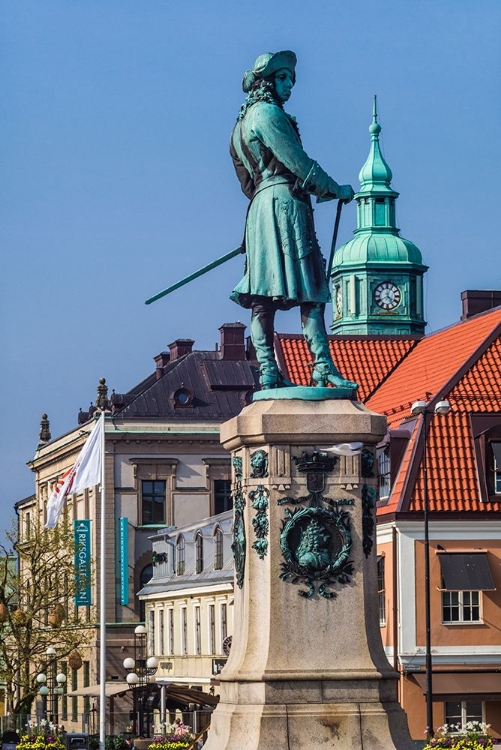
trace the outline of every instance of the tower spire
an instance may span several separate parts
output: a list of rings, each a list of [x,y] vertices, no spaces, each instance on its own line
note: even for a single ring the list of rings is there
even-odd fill
[[[382,154],[379,141],[379,136],[382,128],[378,121],[377,104],[377,95],[374,95],[373,106],[373,114],[372,121],[369,127],[369,132],[371,135],[371,146],[369,155],[367,160],[359,173],[359,180],[361,184],[360,192],[365,193],[377,190],[381,194],[392,194],[396,197],[398,194],[393,191],[390,184],[393,176],[391,169],[385,160]]]
[[[332,330],[337,333],[370,334],[423,334],[424,328],[422,278],[427,268],[423,263],[420,251],[412,242],[401,237],[396,224],[395,202],[399,195],[391,186],[392,172],[382,154],[379,139],[382,128],[378,120],[377,95],[373,97],[372,120],[369,127],[371,141],[369,155],[359,174],[360,189],[355,195],[357,206],[357,226],[354,239],[339,248],[335,253],[332,277],[335,303]]]

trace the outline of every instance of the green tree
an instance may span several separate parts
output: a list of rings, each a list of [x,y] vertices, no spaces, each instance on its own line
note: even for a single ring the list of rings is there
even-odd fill
[[[45,530],[39,521],[31,524],[25,535],[19,536],[17,530],[7,533],[5,543],[0,544],[0,662],[1,678],[5,685],[6,707],[13,719],[30,712],[40,687],[35,677],[47,668],[46,649],[50,646],[55,649],[58,662],[67,659],[71,653],[87,645],[91,639],[94,613],[85,608],[83,617],[73,605],[76,588],[74,570],[74,548],[73,533],[67,521],[63,520],[55,529]]]

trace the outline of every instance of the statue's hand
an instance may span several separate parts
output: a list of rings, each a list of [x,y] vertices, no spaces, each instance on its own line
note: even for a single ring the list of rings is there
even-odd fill
[[[348,203],[352,201],[354,197],[354,191],[351,185],[341,185],[338,190],[337,197],[344,202]]]

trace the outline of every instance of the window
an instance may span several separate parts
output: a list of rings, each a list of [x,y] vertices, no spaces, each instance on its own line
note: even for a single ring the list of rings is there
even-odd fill
[[[195,654],[200,656],[201,652],[201,621],[200,606],[194,606],[194,613],[195,635]]]
[[[203,554],[203,537],[199,531],[196,536],[196,574],[202,573],[204,565]]]
[[[174,611],[172,607],[168,611],[168,651],[169,655],[174,655]]]
[[[209,604],[208,608],[209,620],[209,654],[216,654],[215,633],[215,608],[214,604]]]
[[[223,566],[223,534],[221,529],[217,526],[214,536],[215,553],[214,556],[214,570],[221,570]]]
[[[155,653],[155,613],[154,609],[150,609],[149,613],[148,626],[148,652],[150,655]]]
[[[188,655],[188,644],[187,621],[187,608],[182,606],[181,611],[181,626],[182,642],[181,646],[183,655]]]
[[[449,623],[459,623],[480,622],[480,591],[442,591],[442,621],[444,624]]]
[[[377,579],[378,593],[379,615],[379,622],[380,626],[386,625],[386,610],[385,587],[385,556],[378,556],[377,561]]]
[[[459,725],[463,729],[468,722],[483,722],[483,703],[480,701],[447,701],[445,704],[445,723],[449,725]]]
[[[493,456],[493,482],[494,494],[501,494],[501,442],[491,442],[490,445],[492,450]]]
[[[158,653],[161,655],[165,654],[165,644],[164,621],[164,609],[159,610],[159,636]]]
[[[157,480],[153,481],[145,480],[142,483],[142,525],[165,524],[166,488],[166,482],[163,480]]]
[[[227,616],[227,604],[222,602],[221,607],[221,643],[223,643],[227,637],[228,633]]]
[[[214,513],[217,514],[224,512],[233,508],[233,501],[231,493],[231,481],[224,479],[216,479],[214,482]]]
[[[72,696],[71,701],[71,721],[76,722],[78,719],[78,696]],[[77,669],[73,668],[71,670],[71,687],[72,691],[76,691],[78,688],[78,673]]]
[[[386,499],[390,496],[391,484],[391,471],[389,449],[385,448],[378,451],[377,457],[378,463],[378,474],[379,496],[380,499]]]
[[[85,688],[90,686],[90,661],[83,661],[83,684]],[[90,710],[90,696],[86,695],[84,698],[84,712],[88,717]]]
[[[176,574],[180,576],[185,574],[185,539],[181,534],[178,538],[176,545]]]

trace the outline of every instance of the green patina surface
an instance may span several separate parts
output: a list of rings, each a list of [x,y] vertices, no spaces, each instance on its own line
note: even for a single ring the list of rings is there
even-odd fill
[[[231,294],[231,298],[243,307],[251,309],[251,337],[260,367],[260,384],[265,389],[291,388],[279,371],[274,352],[274,320],[276,311],[300,307],[302,328],[312,359],[312,386],[330,386],[355,391],[358,385],[342,378],[330,355],[324,317],[324,306],[331,299],[325,263],[316,238],[311,201],[312,194],[319,201],[336,199],[350,201],[354,194],[350,185],[339,185],[303,148],[296,120],[284,111],[284,104],[290,97],[295,81],[296,56],[291,50],[261,55],[250,70],[244,74],[243,89],[247,94],[231,136],[230,152],[242,190],[250,201],[246,221],[244,244],[247,257],[243,277]]]
[[[378,121],[376,102],[374,97],[373,117],[369,130],[371,137],[370,153],[359,174],[360,189],[355,196],[357,207],[357,227],[354,238],[336,250],[333,261],[332,284],[334,292],[333,321],[331,328],[333,332],[343,334],[419,334],[424,332],[423,299],[422,287],[424,274],[427,268],[423,263],[420,250],[414,243],[400,236],[400,231],[396,225],[396,201],[399,195],[391,186],[392,172],[382,154],[379,139],[381,127]]]

